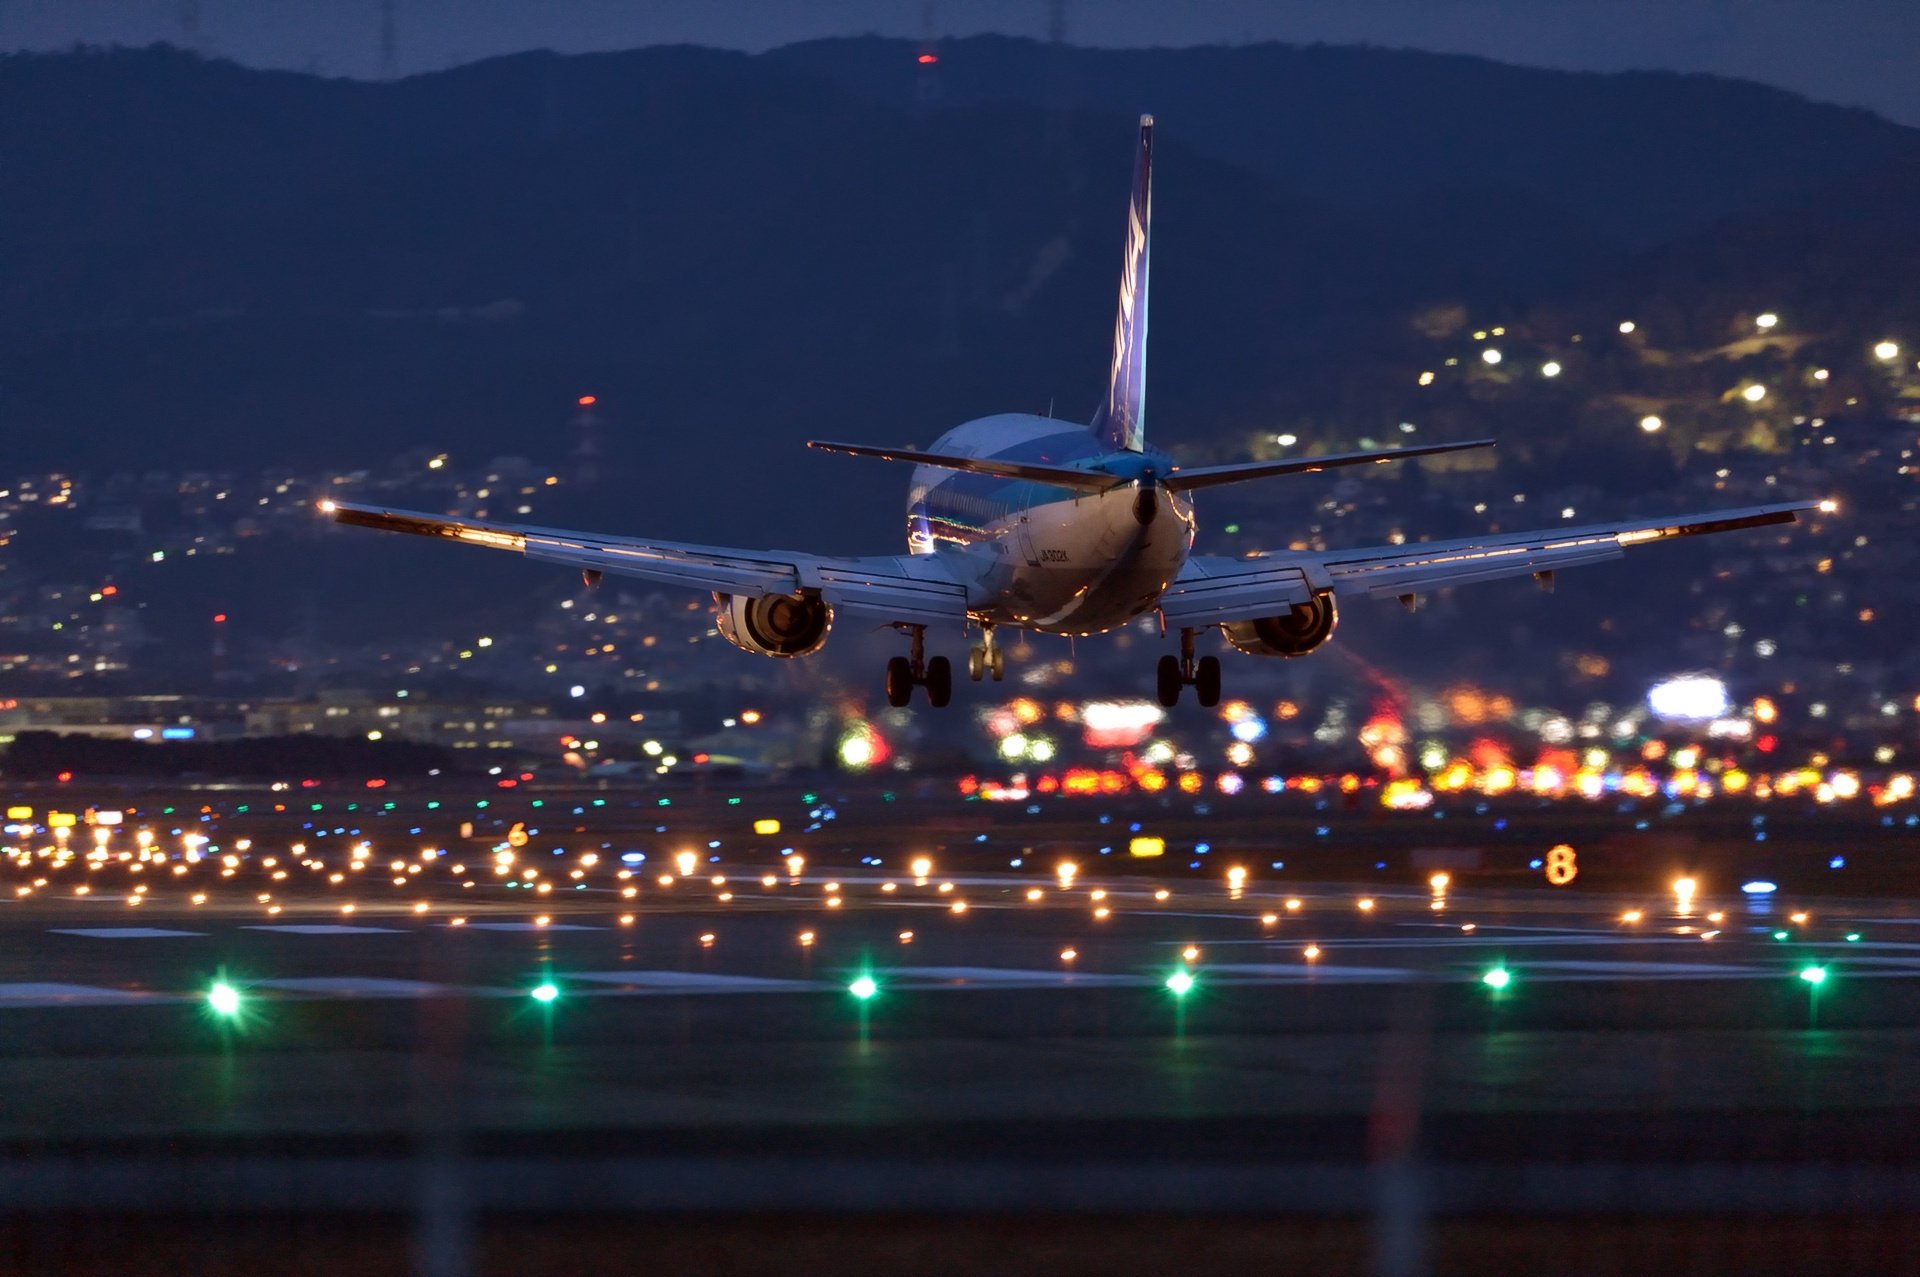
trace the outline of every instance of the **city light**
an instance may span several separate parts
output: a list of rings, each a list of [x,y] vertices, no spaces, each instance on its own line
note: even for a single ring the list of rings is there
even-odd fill
[[[1639,422],[1639,426],[1642,431],[1650,434],[1659,432],[1664,425],[1662,418],[1657,415],[1649,414],[1642,417]]]
[[[1778,324],[1779,318],[1777,314],[1770,312],[1766,312],[1757,316],[1755,320],[1756,327],[1764,331],[1772,329]]]
[[[1898,358],[1900,353],[1900,346],[1892,340],[1882,340],[1873,347],[1873,352],[1876,358],[1884,362],[1890,362]]]
[[[1550,378],[1557,377],[1562,371],[1562,365],[1555,361],[1549,360],[1542,365],[1541,372],[1544,377]]]
[[[1655,715],[1664,719],[1687,721],[1704,721],[1720,718],[1730,710],[1731,704],[1725,683],[1715,675],[1682,675],[1659,682],[1648,691],[1647,704]]]
[[[1488,365],[1498,365],[1502,360],[1502,353],[1496,348],[1488,347],[1481,352],[1481,358]]]

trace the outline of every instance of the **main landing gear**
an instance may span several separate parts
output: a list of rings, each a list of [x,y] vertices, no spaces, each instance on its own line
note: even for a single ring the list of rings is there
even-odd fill
[[[1217,657],[1207,656],[1195,660],[1194,651],[1196,630],[1183,627],[1180,638],[1181,655],[1177,658],[1170,654],[1161,656],[1157,669],[1157,692],[1159,703],[1169,708],[1178,704],[1183,686],[1193,685],[1200,706],[1211,708],[1219,703],[1222,681],[1220,662]]]
[[[982,642],[970,648],[968,662],[968,671],[971,682],[979,682],[988,673],[996,683],[1004,678],[1005,660],[1004,652],[995,641],[993,627],[988,624],[982,624]]]
[[[939,655],[927,660],[924,655],[924,625],[899,625],[909,633],[911,641],[910,657],[893,657],[887,662],[885,683],[887,702],[893,707],[904,707],[911,702],[914,686],[925,687],[929,705],[937,709],[949,705],[952,692],[952,670],[948,658]]]

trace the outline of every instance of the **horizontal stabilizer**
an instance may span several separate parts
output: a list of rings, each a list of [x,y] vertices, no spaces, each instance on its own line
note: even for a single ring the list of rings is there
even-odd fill
[[[896,448],[887,448],[822,441],[809,441],[808,447],[824,451],[877,458],[1007,478],[1028,480],[1090,491],[1105,491],[1126,482],[1121,477],[1103,472],[993,458],[954,456]]]
[[[1483,439],[1452,443],[1419,446],[1389,450],[1326,455],[1314,457],[1203,467],[1177,468],[1164,478],[1165,487],[1175,490],[1186,490],[1282,475],[1316,472],[1327,469],[1364,464],[1383,463],[1427,455],[1494,446],[1494,440]]]

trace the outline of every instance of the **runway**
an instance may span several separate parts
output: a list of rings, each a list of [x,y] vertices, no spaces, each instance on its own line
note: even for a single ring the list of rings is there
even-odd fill
[[[944,1218],[1099,1212],[1367,1221],[1444,1244],[1466,1220],[1654,1212],[1700,1220],[1910,1218],[1920,1199],[1909,1139],[1920,1097],[1920,899],[1816,892],[1821,868],[1783,863],[1777,890],[1751,893],[1710,849],[1689,895],[1664,868],[1591,866],[1564,887],[1501,868],[1438,870],[1351,854],[1366,876],[1345,880],[1244,857],[1174,865],[1101,856],[1110,834],[1014,850],[901,822],[866,838],[740,846],[683,826],[649,843],[595,824],[589,811],[568,839],[434,838],[435,828],[338,833],[216,821],[190,861],[174,824],[137,851],[125,826],[63,860],[44,834],[17,841],[0,910],[0,1188],[15,1220],[127,1212],[415,1212],[425,1227],[467,1228],[505,1212],[929,1214]]]

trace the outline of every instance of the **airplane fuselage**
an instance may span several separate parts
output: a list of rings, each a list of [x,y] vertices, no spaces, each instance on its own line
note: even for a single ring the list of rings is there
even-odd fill
[[[1192,503],[1143,477],[1148,469],[1165,474],[1172,460],[1155,448],[1137,452],[1110,450],[1080,424],[1025,414],[1000,414],[965,423],[935,440],[933,450],[947,455],[1045,463],[1113,474],[1119,482],[1111,491],[1089,492],[1037,482],[916,465],[908,502],[908,544],[911,554],[940,556],[967,588],[969,613],[977,620],[1064,635],[1083,635],[1106,631],[1151,609],[1185,563],[1195,538]]]

